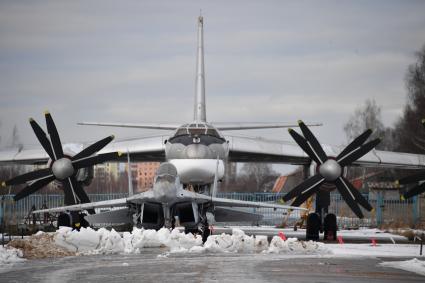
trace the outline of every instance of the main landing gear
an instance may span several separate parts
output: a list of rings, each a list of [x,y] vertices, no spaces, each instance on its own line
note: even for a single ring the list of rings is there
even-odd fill
[[[336,215],[328,212],[328,208],[330,204],[330,192],[326,191],[320,191],[316,197],[316,212],[309,214],[307,219],[306,240],[319,241],[319,233],[323,232],[324,234],[323,240],[328,241],[335,241],[337,238],[337,220]],[[324,214],[326,216],[323,218]]]

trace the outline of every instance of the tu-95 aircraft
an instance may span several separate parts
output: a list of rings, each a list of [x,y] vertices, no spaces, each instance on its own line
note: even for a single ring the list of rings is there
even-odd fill
[[[198,18],[198,36],[195,99],[193,121],[184,125],[173,123],[164,124],[146,123],[131,124],[121,123],[83,122],[78,124],[84,125],[137,128],[142,129],[173,130],[173,135],[113,141],[113,135],[91,145],[79,144],[62,144],[50,114],[46,112],[47,135],[35,121],[31,119],[30,123],[43,148],[34,149],[24,148],[0,151],[0,163],[48,164],[47,168],[27,173],[5,182],[5,186],[27,183],[26,187],[15,196],[15,201],[35,192],[50,182],[58,181],[63,184],[66,206],[90,202],[82,186],[88,175],[86,168],[91,168],[98,163],[108,161],[125,161],[130,157],[133,162],[155,161],[166,162],[168,168],[175,168],[174,181],[177,177],[183,188],[190,186],[198,193],[210,193],[215,179],[221,180],[224,175],[224,162],[261,162],[282,163],[305,166],[310,177],[286,195],[283,200],[295,199],[293,205],[298,206],[316,193],[316,223],[321,224],[329,206],[329,192],[336,188],[350,207],[359,218],[364,216],[359,206],[371,211],[371,206],[346,178],[346,166],[364,166],[413,169],[425,168],[425,155],[379,151],[374,149],[380,140],[367,141],[373,131],[368,130],[357,138],[344,149],[339,147],[320,144],[306,124],[301,121],[297,124],[279,123],[208,123],[206,117],[203,24],[203,16]],[[225,131],[274,128],[289,128],[293,126],[301,128],[302,136],[292,129],[288,129],[296,143],[260,138],[253,138],[224,135]],[[143,225],[143,218],[149,214],[148,205],[135,204],[139,212],[138,223]],[[202,210],[192,210],[191,214],[200,214],[199,220],[206,218]],[[157,207],[154,215],[168,215],[161,208]],[[95,204],[81,205],[81,209],[93,209]],[[67,206],[54,211],[66,211],[72,207]],[[157,180],[161,178],[159,173]]]

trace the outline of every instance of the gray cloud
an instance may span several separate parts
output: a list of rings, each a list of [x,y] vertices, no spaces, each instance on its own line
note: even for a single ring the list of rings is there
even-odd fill
[[[342,126],[357,106],[363,103],[366,98],[374,98],[383,108],[383,118],[387,125],[393,123],[401,112],[405,99],[404,77],[407,66],[415,60],[413,55],[424,43],[425,34],[424,1],[359,1],[355,2],[327,1],[268,2],[252,1],[167,1],[159,3],[152,1],[39,1],[1,1],[0,7],[0,116],[2,137],[10,134],[13,125],[17,125],[24,143],[37,144],[26,119],[31,116],[42,122],[42,111],[50,109],[65,141],[92,140],[113,133],[120,137],[155,134],[159,132],[85,127],[77,126],[76,122],[86,120],[131,122],[174,121],[184,122],[191,119],[194,89],[196,38],[196,18],[201,7],[205,18],[205,39],[208,118],[213,121],[295,121],[299,119],[324,122],[324,126],[315,130],[321,141],[333,144],[346,142]],[[289,139],[285,131],[253,131],[252,135],[271,135],[275,137]]]

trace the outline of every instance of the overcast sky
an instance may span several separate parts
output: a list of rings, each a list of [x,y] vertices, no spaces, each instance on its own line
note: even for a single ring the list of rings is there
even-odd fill
[[[389,126],[398,118],[405,103],[406,91],[404,79],[408,65],[415,62],[414,54],[425,42],[425,1],[155,1],[0,1],[0,113],[2,145],[8,142],[13,125],[17,125],[23,144],[38,144],[27,119],[33,116],[44,128],[43,111],[49,109],[58,127],[63,141],[91,141],[113,133],[120,137],[151,135],[159,132],[133,129],[101,128],[75,125],[80,121],[125,122],[187,122],[192,120],[195,79],[197,17],[201,8],[204,19],[207,113],[208,121],[282,121],[295,122],[299,120],[323,122],[324,126],[314,130],[322,143],[339,144],[346,142],[343,126],[356,107],[364,103],[367,98],[373,98],[382,107],[384,123]],[[285,129],[252,133],[282,139],[290,139]]]

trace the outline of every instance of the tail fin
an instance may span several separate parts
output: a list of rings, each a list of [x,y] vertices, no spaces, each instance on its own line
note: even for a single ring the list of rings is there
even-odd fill
[[[205,81],[204,60],[203,37],[203,17],[199,15],[198,20],[198,33],[197,56],[197,66],[196,71],[197,69],[196,80],[195,95],[194,122],[206,122],[206,114],[205,91]]]

